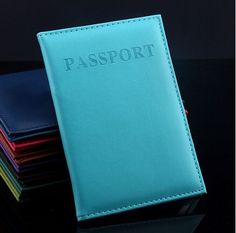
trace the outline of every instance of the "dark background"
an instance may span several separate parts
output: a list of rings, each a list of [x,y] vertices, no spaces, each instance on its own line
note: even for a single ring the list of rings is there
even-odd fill
[[[197,229],[190,224],[192,230],[186,228],[189,223],[185,219],[181,220],[181,227],[185,228],[185,231],[179,229],[171,219],[176,216],[164,206],[161,210],[156,207],[150,210],[143,209],[134,213],[121,214],[121,221],[115,217],[114,222],[120,224],[112,229],[108,228],[106,232],[139,232],[191,233],[220,232],[234,232],[235,190],[235,159],[234,155],[235,127],[235,104],[234,97],[235,91],[234,30],[234,0],[181,0],[177,1],[171,0],[127,0],[111,1],[103,0],[93,1],[89,0],[79,1],[44,0],[40,1],[24,0],[0,0],[0,73],[7,73],[43,67],[41,54],[36,37],[36,32],[73,26],[77,26],[108,21],[155,14],[161,14],[162,16],[177,77],[182,97],[185,101],[185,106],[189,112],[188,119],[193,139],[208,193],[200,201],[193,214],[203,216]],[[53,210],[50,206],[42,212],[37,212],[36,204],[41,206],[46,200],[42,199],[31,205],[24,219],[22,213],[15,213],[17,208],[10,208],[14,201],[6,201],[1,196],[4,192],[0,187],[0,229],[12,229],[6,232],[51,232],[82,232],[76,224],[72,195],[64,199]],[[139,219],[147,221],[143,227],[131,228],[130,221],[140,224]],[[113,223],[110,218],[101,221],[105,226]],[[163,224],[162,219],[169,228],[158,230]],[[157,221],[154,227],[147,229],[152,226],[153,220]],[[73,209],[68,210],[69,203]],[[123,222],[128,222],[128,225],[123,225]],[[168,212],[168,218],[164,213]]]
[[[170,0],[96,0],[85,0],[81,1],[77,0],[43,0],[39,1],[25,0],[0,0],[0,61],[13,60],[42,60],[36,37],[36,32],[73,26],[77,26],[95,23],[154,14],[161,14],[163,19],[171,53],[174,59],[185,59],[234,58],[234,0],[180,0],[176,1]]]

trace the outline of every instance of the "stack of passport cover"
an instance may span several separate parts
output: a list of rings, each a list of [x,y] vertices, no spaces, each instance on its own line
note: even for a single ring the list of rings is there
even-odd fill
[[[46,190],[53,185],[61,185],[67,178],[67,174],[63,151],[60,139],[57,123],[46,76],[44,69],[1,75],[0,78],[0,175],[17,201],[23,201],[38,195]]]

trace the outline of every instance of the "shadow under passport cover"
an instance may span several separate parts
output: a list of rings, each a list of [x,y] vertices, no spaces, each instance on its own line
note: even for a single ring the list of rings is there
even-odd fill
[[[71,178],[78,221],[84,220],[169,201],[195,196],[206,192],[204,183],[199,166],[176,80],[160,15],[144,17],[124,20],[39,33],[38,38],[42,51],[61,135]]]

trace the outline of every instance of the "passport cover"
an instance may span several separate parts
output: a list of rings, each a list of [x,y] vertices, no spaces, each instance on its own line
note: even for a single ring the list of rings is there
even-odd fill
[[[45,70],[43,69],[38,69],[36,70],[0,75],[0,127],[5,133],[5,134],[10,141],[17,141],[25,138],[29,138],[36,135],[47,134],[45,133],[57,131],[58,128],[55,113]]]
[[[14,142],[9,141],[4,131],[0,128],[0,134],[11,149],[12,150],[16,152],[19,152],[30,149],[34,149],[46,144],[49,145],[54,142],[60,141],[59,135],[57,134],[49,134],[31,138]]]
[[[36,174],[33,176],[32,172],[25,177],[18,176],[20,175],[16,173],[15,173],[11,167],[8,163],[5,158],[5,153],[3,153],[0,149],[0,178],[4,181],[15,198],[18,202],[23,201],[27,199],[29,199],[36,195],[40,196],[40,192],[39,191],[41,190],[46,193],[48,188],[52,187],[52,188],[56,185],[61,183],[62,184],[66,182],[65,175],[65,171],[60,172],[60,175],[58,172],[53,175],[52,173],[57,171],[53,170],[49,175],[45,173],[44,172],[45,179],[42,175],[37,177]],[[56,168],[55,164],[54,165]]]
[[[160,14],[144,17],[124,20],[38,33],[38,37],[44,60],[57,118],[71,179],[78,221],[89,219],[152,205],[203,194],[206,190],[196,155],[174,71]]]
[[[25,141],[10,142],[7,138],[3,131],[0,128],[0,145],[11,154],[12,158],[18,160],[23,160],[27,158],[27,160],[32,160],[36,158],[42,158],[52,154],[57,154],[61,152],[62,152],[61,144],[58,136],[52,136],[51,134],[51,137],[39,138],[29,139]]]

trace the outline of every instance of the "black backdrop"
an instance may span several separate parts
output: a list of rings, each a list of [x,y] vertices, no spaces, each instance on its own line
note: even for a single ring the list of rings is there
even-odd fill
[[[234,89],[235,79],[234,74],[234,15],[234,0],[228,0],[116,0],[80,0],[44,0],[40,1],[26,0],[0,0],[0,73],[7,73],[42,67],[42,58],[35,34],[40,31],[107,21],[154,14],[162,14],[171,53],[174,60],[175,69],[182,96],[185,101],[185,105],[189,112],[188,119],[208,193],[199,203],[195,214],[204,213],[206,214],[196,232],[234,232],[234,219],[235,187],[234,170],[235,166],[234,147],[234,130],[235,126],[234,117]],[[68,229],[67,221],[74,212],[68,213],[66,200],[62,205],[57,206],[63,209],[57,212],[49,209],[50,214],[38,213],[33,204],[27,215],[33,219],[23,219],[20,214],[12,218],[13,214],[9,207],[12,202],[7,202],[0,196],[0,231],[3,222],[3,228],[13,228],[17,230],[10,232],[53,232],[50,230],[55,228],[54,232],[75,232]],[[157,219],[160,213],[155,209],[150,212],[146,211],[146,219],[152,217]],[[121,225],[121,229],[114,232],[129,231]],[[42,199],[37,204],[41,206],[46,200]],[[27,61],[25,62],[3,62],[5,61]],[[0,188],[0,194],[4,194],[3,189]],[[16,224],[18,217],[21,221]],[[128,223],[132,217],[126,219]],[[145,220],[145,214],[141,215]]]
[[[94,0],[66,0],[43,0],[39,1],[25,0],[0,0],[0,61],[37,61],[42,59],[36,37],[37,32],[46,30],[64,28],[62,27],[76,26],[134,17],[156,14],[162,15],[172,56],[175,59],[205,59],[234,58],[234,0],[180,0],[176,1],[172,0]]]

